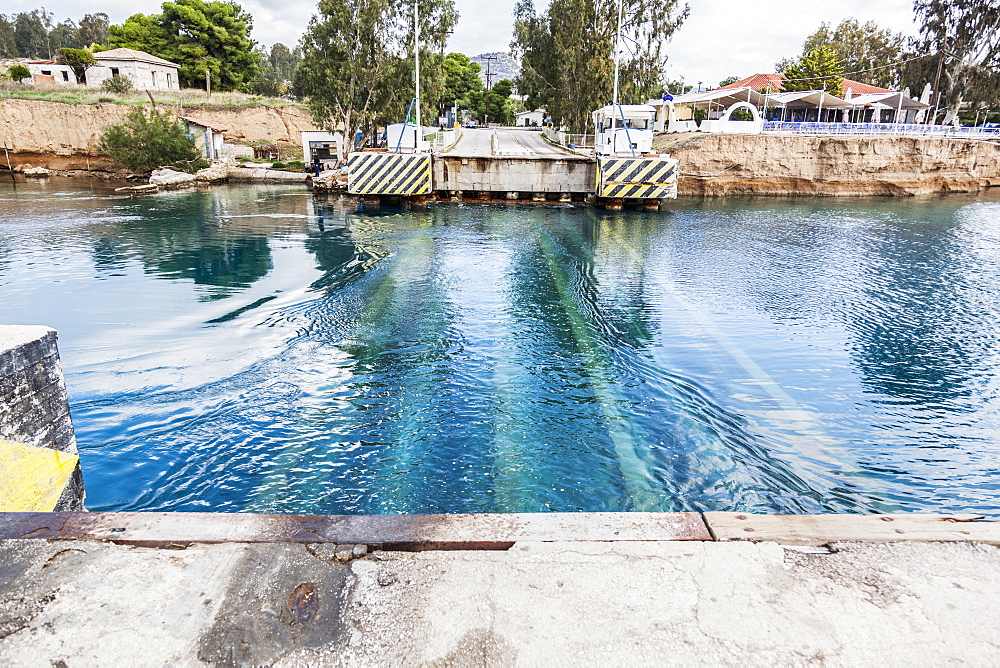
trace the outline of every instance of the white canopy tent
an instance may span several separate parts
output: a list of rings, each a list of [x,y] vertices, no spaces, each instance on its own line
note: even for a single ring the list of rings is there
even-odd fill
[[[782,108],[782,121],[787,110],[805,109],[817,109],[817,120],[822,117],[823,110],[848,110],[852,108],[851,103],[841,98],[822,90],[813,91],[793,91],[778,93],[770,96],[768,102],[769,106]]]
[[[852,105],[853,110],[858,111],[866,109],[876,109],[878,121],[881,121],[881,114],[883,110],[889,109],[895,112],[895,122],[903,122],[902,116],[903,112],[928,109],[932,105],[913,98],[903,92],[891,92],[887,93],[877,93],[863,94],[849,97],[847,101]]]

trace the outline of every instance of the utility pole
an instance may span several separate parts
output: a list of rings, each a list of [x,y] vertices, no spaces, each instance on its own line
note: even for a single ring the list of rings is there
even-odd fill
[[[947,44],[947,38],[945,38],[939,53],[934,86],[934,97],[935,99],[933,113],[930,117],[928,124],[935,124],[940,101],[940,93],[939,89],[945,55],[945,51]]]
[[[211,97],[211,79],[210,70],[206,68],[206,85],[207,97]]]
[[[496,56],[485,56],[483,57],[487,62],[486,85],[485,114],[484,123],[487,128],[489,124],[489,98],[491,87],[491,81],[492,77],[491,68],[492,61],[499,58]]]
[[[414,150],[415,153],[419,152],[422,135],[420,112],[420,76],[419,53],[419,23],[418,19],[419,13],[418,0],[414,0],[414,37],[415,67],[414,75],[415,81],[415,108],[416,132]]]
[[[619,79],[620,61],[621,39],[621,29],[623,9],[623,0],[618,0],[618,17],[614,58],[614,84],[612,105],[619,106]]]

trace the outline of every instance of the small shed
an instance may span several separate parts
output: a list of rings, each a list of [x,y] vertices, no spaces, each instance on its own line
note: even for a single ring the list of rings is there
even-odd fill
[[[515,116],[515,125],[518,126],[527,127],[532,126],[539,127],[543,125],[545,119],[546,109],[537,109],[535,110],[518,112]]]
[[[52,60],[44,60],[40,61],[32,61],[25,63],[32,76],[32,83],[47,83],[76,84],[76,77],[74,71],[70,66],[58,63]]]
[[[343,136],[341,132],[330,133],[325,131],[302,131],[301,136],[303,152],[303,161],[308,165],[312,164],[314,157],[318,157],[322,166],[326,168],[331,168],[343,161]]]
[[[217,160],[222,156],[223,150],[224,133],[228,131],[228,128],[191,117],[180,117],[180,120],[186,123],[186,130],[189,137],[194,140],[196,146],[208,160]]]

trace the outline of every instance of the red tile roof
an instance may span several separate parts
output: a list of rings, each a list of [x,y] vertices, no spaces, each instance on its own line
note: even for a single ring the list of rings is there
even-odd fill
[[[749,87],[759,91],[768,88],[773,92],[780,92],[783,88],[784,74],[765,74],[759,73],[719,88],[726,89],[732,89]],[[849,87],[854,95],[873,93],[889,93],[893,91],[845,78],[842,84],[842,89],[845,93]]]

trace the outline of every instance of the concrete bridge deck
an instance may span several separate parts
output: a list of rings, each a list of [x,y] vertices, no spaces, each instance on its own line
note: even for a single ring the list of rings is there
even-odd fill
[[[955,516],[785,517],[706,513],[701,532],[698,515],[546,514],[535,516],[388,516],[356,519],[352,529],[335,516],[266,516],[189,513],[39,514],[0,518],[0,662],[4,665],[256,665],[319,666],[449,665],[888,665],[995,664],[1000,646],[1000,548],[979,542],[925,543],[933,535],[997,541],[996,523]],[[424,547],[449,536],[468,546],[468,537],[517,538],[513,545],[442,551],[369,550],[337,541],[362,537],[359,530],[386,544],[392,538],[432,539]],[[893,540],[898,542],[834,542],[836,533],[844,540]],[[761,537],[762,543],[733,539]]]
[[[575,160],[588,161],[592,159],[547,141],[539,130],[520,130],[508,128],[500,128],[494,129],[483,128],[479,129],[463,129],[460,138],[456,144],[438,155],[470,158],[509,157],[517,157],[546,160]]]

